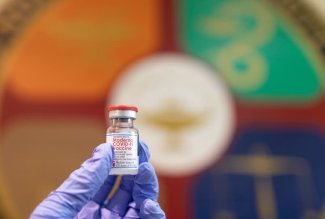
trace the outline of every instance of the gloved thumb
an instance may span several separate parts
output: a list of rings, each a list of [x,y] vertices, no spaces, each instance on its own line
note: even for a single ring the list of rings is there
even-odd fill
[[[136,204],[136,208],[140,209],[140,217],[146,219],[161,219],[165,218],[165,214],[157,202],[159,190],[158,180],[154,169],[150,163],[146,162],[140,164],[138,175],[136,175],[134,182],[133,194],[133,198]]]
[[[32,218],[74,218],[75,216],[86,203],[88,201],[93,197],[105,180],[111,168],[113,153],[111,145],[107,144],[100,144],[94,151],[91,158],[90,158],[83,163],[80,168],[71,173],[71,174],[64,182],[61,186],[54,191],[50,193],[48,197],[35,209],[32,215]]]

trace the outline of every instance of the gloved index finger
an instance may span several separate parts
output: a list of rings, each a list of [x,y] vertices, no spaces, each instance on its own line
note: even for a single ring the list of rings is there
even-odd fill
[[[157,176],[152,165],[149,163],[144,162],[140,166],[138,175],[135,176],[133,192],[133,198],[136,203],[138,209],[139,208],[140,210],[140,207],[144,201],[144,200],[149,199],[154,200],[152,201],[157,201],[159,189],[158,181]]]
[[[150,155],[149,148],[143,141],[139,141],[139,164],[143,163],[144,162],[148,162],[150,158]]]
[[[133,194],[133,198],[136,204],[136,208],[140,210],[140,218],[149,219],[149,218],[162,219],[166,218],[164,211],[160,207],[157,201],[158,198],[159,188],[157,176],[152,165],[149,163],[142,163],[140,166],[138,175],[135,178],[134,183]]]

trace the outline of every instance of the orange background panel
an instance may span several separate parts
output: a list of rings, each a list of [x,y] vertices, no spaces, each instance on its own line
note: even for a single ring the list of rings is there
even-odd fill
[[[2,139],[1,155],[1,160],[2,170],[7,192],[15,205],[15,213],[19,214],[17,218],[27,218],[31,213],[37,204],[47,196],[49,192],[53,190],[61,184],[69,175],[74,170],[80,167],[81,163],[91,156],[93,150],[96,146],[105,141],[105,130],[101,122],[95,119],[82,117],[74,118],[61,116],[53,117],[28,116],[30,117],[19,117],[8,126]]]
[[[81,0],[58,1],[36,17],[25,31],[18,37],[16,42],[9,52],[5,64],[5,73],[8,77],[8,88],[23,98],[40,101],[47,99],[64,101],[77,100],[88,101],[99,100],[106,96],[109,87],[114,77],[125,65],[139,56],[143,56],[159,49],[161,41],[159,29],[160,23],[160,5],[158,1],[147,0],[135,1],[96,1],[96,4],[91,4],[87,1]]]

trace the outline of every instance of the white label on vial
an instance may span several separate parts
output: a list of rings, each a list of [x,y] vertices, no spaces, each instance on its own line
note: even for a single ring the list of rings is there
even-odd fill
[[[113,146],[114,152],[114,156],[112,166],[112,168],[138,168],[138,135],[136,134],[119,134],[113,133],[115,134],[107,134],[106,137],[106,142],[111,144]]]

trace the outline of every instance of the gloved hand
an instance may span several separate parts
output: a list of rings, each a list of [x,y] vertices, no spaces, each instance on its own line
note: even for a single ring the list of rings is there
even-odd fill
[[[30,218],[58,218],[62,219],[83,218],[103,218],[112,219],[131,218],[160,219],[165,218],[165,214],[157,202],[158,194],[158,181],[154,170],[150,163],[148,163],[149,157],[148,147],[144,143],[140,142],[139,153],[139,159],[140,163],[138,175],[129,175],[123,176],[119,188],[113,197],[106,203],[105,201],[115,182],[117,176],[108,176],[109,171],[111,170],[113,153],[112,147],[108,144],[100,144],[94,151],[92,157],[84,162],[79,169],[75,170],[61,186],[49,194],[49,196],[38,205],[32,214]]]

